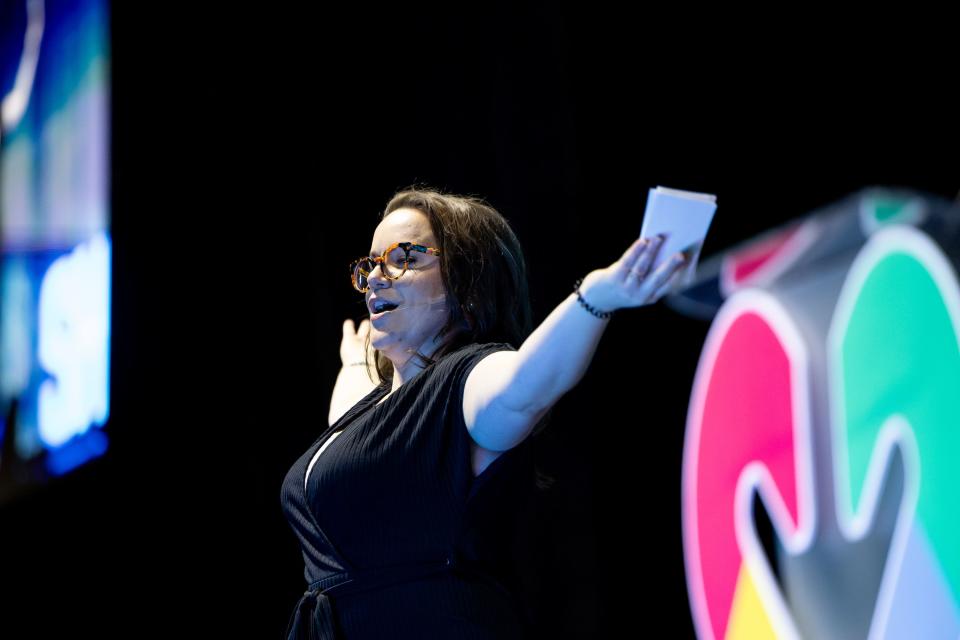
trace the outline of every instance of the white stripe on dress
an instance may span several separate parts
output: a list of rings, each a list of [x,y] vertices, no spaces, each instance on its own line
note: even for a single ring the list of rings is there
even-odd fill
[[[306,492],[309,476],[312,469],[319,456],[336,437],[340,434],[342,430],[338,430],[332,434],[324,444],[320,448],[310,461],[305,475],[304,490]]]

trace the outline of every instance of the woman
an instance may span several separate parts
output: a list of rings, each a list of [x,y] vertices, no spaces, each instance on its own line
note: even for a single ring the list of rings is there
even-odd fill
[[[504,218],[484,201],[415,188],[397,193],[388,204],[372,239],[370,255],[351,265],[353,286],[364,294],[370,316],[354,334],[352,321],[345,321],[341,355],[344,361],[331,401],[330,426],[286,474],[281,498],[284,511],[302,545],[308,588],[290,617],[288,638],[525,638],[526,622],[497,565],[504,555],[503,521],[521,471],[529,461],[529,436],[543,428],[549,408],[583,376],[613,310],[652,304],[668,292],[687,258],[680,253],[651,269],[662,239],[638,240],[611,266],[593,271],[532,333],[524,261],[518,241]],[[379,383],[366,369],[371,358]]]

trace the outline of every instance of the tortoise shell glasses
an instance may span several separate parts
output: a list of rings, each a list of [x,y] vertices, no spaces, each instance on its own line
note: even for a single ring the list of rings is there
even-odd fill
[[[350,264],[351,282],[356,290],[363,293],[369,290],[368,276],[375,268],[380,263],[383,276],[391,280],[396,280],[404,274],[411,260],[410,253],[416,252],[439,256],[439,249],[417,244],[410,242],[398,242],[387,248],[380,257],[361,257]]]

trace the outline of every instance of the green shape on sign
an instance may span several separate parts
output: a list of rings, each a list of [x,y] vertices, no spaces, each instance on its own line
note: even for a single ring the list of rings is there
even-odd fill
[[[874,219],[879,223],[889,222],[896,218],[903,210],[907,202],[900,199],[878,199],[873,202]]]
[[[868,464],[883,423],[893,414],[901,414],[911,426],[918,446],[921,472],[916,516],[927,533],[955,597],[960,597],[960,426],[960,348],[943,293],[926,267],[912,254],[893,252],[883,257],[873,266],[856,297],[849,322],[842,336],[841,351],[847,446],[849,458],[849,487],[853,508],[860,504]]]

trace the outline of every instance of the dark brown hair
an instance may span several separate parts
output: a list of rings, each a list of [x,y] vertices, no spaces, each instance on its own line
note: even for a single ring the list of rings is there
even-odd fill
[[[526,265],[519,241],[505,218],[488,203],[477,197],[446,194],[432,188],[412,186],[395,193],[381,215],[381,220],[400,208],[416,209],[427,216],[437,242],[442,282],[447,295],[449,318],[436,337],[445,339],[440,347],[429,356],[418,351],[414,354],[426,368],[445,354],[471,343],[506,342],[517,350],[533,329],[532,311],[529,296]],[[374,367],[383,383],[392,382],[393,366],[389,359],[376,349]],[[552,411],[548,411],[531,434],[535,437],[546,427]],[[553,479],[538,471],[538,486],[548,487]],[[365,352],[369,353],[369,332]]]

